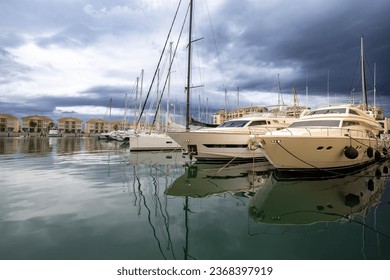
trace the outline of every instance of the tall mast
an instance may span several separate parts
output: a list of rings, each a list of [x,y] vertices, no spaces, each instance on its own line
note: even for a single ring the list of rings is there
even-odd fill
[[[141,111],[142,113],[142,99],[143,85],[143,81],[144,71],[145,70],[141,69],[141,82],[139,98],[139,107],[138,120],[136,124],[135,131],[138,131],[140,119],[142,114]]]
[[[127,115],[128,103],[127,105],[128,101],[128,94],[126,91],[125,96],[125,102],[124,119],[123,130],[125,130],[127,125]]]
[[[112,103],[112,98],[110,98],[109,105],[110,103],[109,108],[109,121],[111,124],[111,117]]]
[[[294,82],[293,89],[293,103],[294,101],[293,108],[293,114],[294,118],[296,116],[297,104],[297,97],[295,84]]]
[[[377,118],[376,100],[376,63],[374,63],[374,117]]]
[[[173,42],[170,42],[169,58],[170,64],[168,76],[168,89],[167,104],[166,121],[166,131],[168,131],[169,122],[170,114],[169,116],[170,106],[170,92],[171,76],[172,58],[172,48]]]
[[[308,73],[306,73],[306,108],[309,108],[308,101]]]
[[[160,88],[159,90],[160,84],[160,68],[158,69],[157,78],[157,87],[156,91],[157,97],[156,95],[157,99],[156,100],[160,99],[159,98],[159,94]],[[160,109],[161,107],[157,105],[158,107],[158,109],[156,113],[157,113],[157,122],[156,129],[159,133],[160,131]],[[151,125],[150,130],[152,130],[152,126]]]
[[[329,70],[328,68],[327,77],[327,94],[328,102],[328,106],[330,106],[330,90],[329,92],[330,88],[330,82],[329,78],[330,72],[329,74]]]
[[[189,131],[190,115],[189,116],[190,106],[190,94],[191,74],[191,55],[192,35],[192,27],[193,7],[193,0],[190,0],[190,7],[189,30],[189,35],[188,54],[188,60],[187,79],[187,84],[186,89],[187,93],[186,108],[186,131]]]
[[[225,116],[225,122],[227,119],[227,91],[225,88],[225,107],[223,108],[225,108],[224,112]]]
[[[139,77],[137,77],[136,80],[136,95],[135,99],[134,112],[134,131],[136,128],[137,112],[136,107],[138,102],[138,98],[139,82]]]
[[[278,73],[278,106],[280,111],[280,106],[283,105],[284,105],[284,103],[282,95],[281,86],[280,80],[280,76]]]
[[[278,73],[278,105],[280,110],[281,100],[281,93],[280,80],[280,76]]]
[[[361,37],[361,64],[362,86],[362,90],[364,106],[364,110],[368,110],[368,105],[366,87],[365,74],[364,57],[364,53],[363,38],[363,34]]]
[[[237,109],[241,108],[240,107],[240,101],[239,97],[240,91],[238,86],[237,88]]]
[[[210,122],[209,121],[208,105],[208,97],[206,97],[206,123]]]

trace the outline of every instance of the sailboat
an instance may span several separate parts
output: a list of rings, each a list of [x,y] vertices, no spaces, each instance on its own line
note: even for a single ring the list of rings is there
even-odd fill
[[[181,151],[181,146],[176,142],[172,138],[166,134],[166,131],[153,131],[150,129],[149,131],[145,131],[141,132],[138,129],[132,138],[131,136],[128,140],[129,146],[130,151],[174,151],[176,150]],[[169,109],[170,80],[171,76],[171,67],[173,62],[172,57],[172,41],[170,44],[169,59],[169,63],[168,84],[168,96],[166,118],[166,130],[168,129]],[[159,113],[159,109],[156,109],[156,117]],[[146,104],[147,99],[144,103]]]

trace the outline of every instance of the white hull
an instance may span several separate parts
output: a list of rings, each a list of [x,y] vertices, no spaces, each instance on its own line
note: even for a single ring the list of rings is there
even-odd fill
[[[110,133],[102,133],[98,135],[98,139],[101,140],[110,140]]]
[[[251,138],[249,132],[224,132],[213,129],[207,131],[173,132],[167,134],[184,148],[186,151],[192,155],[198,160],[228,160],[235,159],[240,160],[261,159],[266,160],[264,154],[261,149],[257,149],[253,150],[249,149],[248,144]]]
[[[130,151],[150,151],[171,150],[180,150],[181,146],[172,139],[172,138],[165,134],[160,134],[153,133],[149,134],[139,134],[129,138]]]
[[[59,135],[58,130],[50,130],[48,134],[49,137],[58,137]]]
[[[385,141],[367,138],[351,138],[347,136],[332,137],[320,136],[277,136],[268,135],[259,137],[262,149],[270,162],[279,170],[287,169],[291,171],[308,170],[319,171],[322,169],[336,169],[348,168],[367,164],[376,160],[375,152],[378,151],[383,157],[383,148],[387,149]],[[352,159],[345,156],[345,149],[351,145],[358,152],[358,156]],[[368,147],[372,147],[372,153],[368,152]]]

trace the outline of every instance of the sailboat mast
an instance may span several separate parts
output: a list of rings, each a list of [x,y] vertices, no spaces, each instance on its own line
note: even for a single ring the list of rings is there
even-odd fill
[[[142,99],[143,87],[143,83],[144,71],[145,70],[141,69],[141,82],[139,98],[139,105],[138,120],[135,127],[135,131],[138,132],[139,124],[142,113]]]
[[[328,68],[327,77],[327,94],[328,102],[328,106],[330,106],[330,78],[329,80],[330,73]]]
[[[168,76],[168,89],[167,104],[166,121],[166,131],[168,131],[169,122],[170,116],[169,117],[170,105],[170,94],[171,76],[172,58],[172,48],[173,42],[170,42],[169,57],[169,62],[170,64]]]
[[[190,7],[189,30],[189,35],[188,54],[188,60],[187,79],[187,84],[186,89],[187,93],[186,108],[186,131],[189,131],[190,117],[189,113],[190,111],[190,94],[191,74],[191,54],[192,48],[191,50],[192,40],[192,30],[193,4],[193,0],[190,0],[190,4],[189,2]]]
[[[111,117],[112,103],[112,98],[110,98],[109,105],[110,103],[109,110],[109,121],[111,124]]]
[[[365,73],[364,56],[363,35],[362,37],[361,35],[361,64],[362,86],[362,90],[364,106],[364,110],[368,110],[368,105],[366,88]]]
[[[278,73],[278,106],[280,110],[281,100],[281,93],[280,82],[280,78]]]
[[[308,101],[308,73],[306,73],[306,108],[309,108]]]
[[[240,107],[240,101],[239,97],[240,93],[239,87],[237,87],[237,109],[241,108]]]
[[[293,108],[293,116],[296,117],[297,103],[297,97],[295,84],[294,82],[293,89],[293,103],[294,101]]]
[[[374,63],[374,117],[377,118],[376,100],[376,63]]]
[[[136,124],[137,116],[137,112],[136,107],[138,102],[138,98],[139,82],[139,77],[137,77],[136,80],[136,95],[135,99],[134,112],[134,130],[136,130]]]

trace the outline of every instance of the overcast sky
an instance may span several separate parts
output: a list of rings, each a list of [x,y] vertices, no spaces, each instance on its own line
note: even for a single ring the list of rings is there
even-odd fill
[[[201,39],[194,43],[192,90],[191,104],[197,118],[198,106],[203,112],[213,112],[226,106],[230,109],[252,105],[275,105],[278,101],[277,87],[279,74],[283,100],[288,105],[292,105],[292,88],[296,84],[300,105],[315,107],[332,102],[344,102],[354,98],[357,102],[361,102],[360,60],[360,36],[364,35],[365,55],[367,59],[367,88],[372,97],[375,63],[376,73],[377,102],[385,108],[390,118],[390,18],[390,1],[386,0],[239,0],[195,0],[194,39]],[[112,118],[124,118],[126,93],[128,105],[127,115],[131,118],[134,108],[139,108],[139,97],[142,83],[142,99],[147,94],[171,24],[180,0],[14,0],[0,2],[0,113],[9,113],[19,117],[36,114],[50,116],[55,120],[64,116],[80,117],[85,120],[92,117],[107,117],[109,101],[112,97]],[[171,107],[178,114],[183,113],[185,100],[184,92],[187,65],[186,58],[188,31],[187,24],[179,41],[179,32],[190,0],[183,0],[169,41],[173,41],[173,50],[179,42],[172,69],[170,93]],[[155,102],[158,88],[161,92],[166,79],[169,56],[168,52],[163,55],[159,83],[154,82],[149,99],[151,103]],[[139,78],[137,101],[135,84],[143,68],[144,72],[143,84]],[[165,100],[168,91],[167,86],[163,96]],[[238,104],[237,87],[240,91]]]

